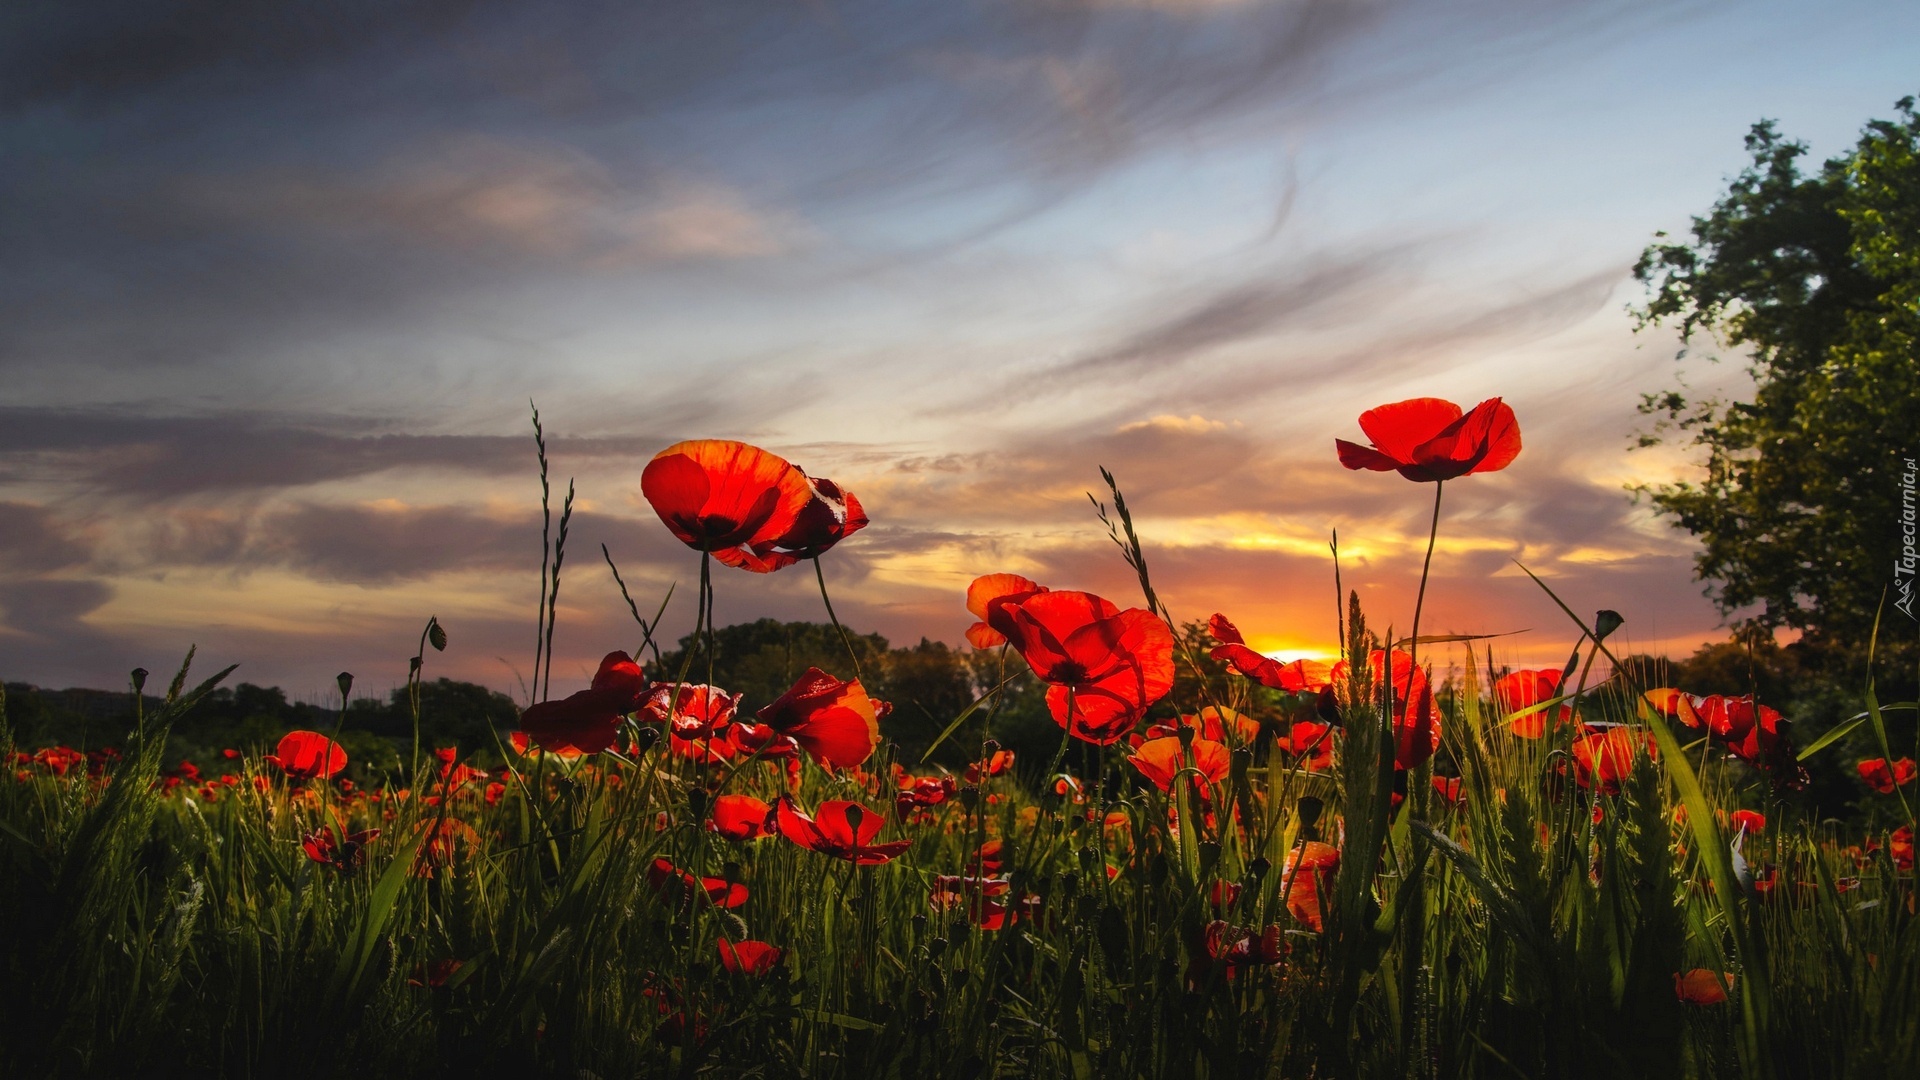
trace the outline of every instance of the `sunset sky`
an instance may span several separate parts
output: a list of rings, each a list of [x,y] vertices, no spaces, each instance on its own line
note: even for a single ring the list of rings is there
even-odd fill
[[[1512,468],[1449,485],[1424,629],[1517,632],[1496,647],[1512,663],[1557,663],[1575,634],[1514,561],[1546,576],[1578,610],[1618,608],[1633,649],[1681,653],[1725,631],[1691,574],[1692,544],[1631,500],[1625,485],[1683,475],[1688,458],[1673,449],[1631,451],[1640,395],[1674,382],[1739,391],[1741,364],[1676,363],[1671,333],[1633,331],[1633,261],[1658,230],[1684,231],[1742,165],[1747,126],[1769,116],[1823,159],[1920,84],[1920,6],[1884,3],[1391,2],[1387,0],[987,0],[516,4],[469,0],[339,0],[276,17],[206,4],[13,5],[0,18],[0,676],[50,686],[120,686],[133,666],[169,671],[193,642],[204,666],[318,701],[343,667],[374,693],[401,682],[422,623],[437,614],[453,643],[427,670],[512,690],[532,659],[540,536],[529,398],[548,426],[555,479],[579,490],[557,636],[556,691],[582,686],[599,655],[637,639],[597,548],[607,543],[646,610],[676,581],[668,633],[690,629],[698,557],[671,539],[639,495],[640,468],[679,438],[732,437],[766,446],[858,493],[874,523],[825,560],[842,619],[900,642],[962,639],[966,582],[1000,569],[1138,604],[1137,589],[1086,501],[1110,467],[1132,503],[1162,595],[1182,619],[1226,611],[1260,648],[1295,657],[1332,650],[1334,591],[1327,536],[1339,529],[1345,573],[1379,624],[1409,621],[1433,488],[1338,467],[1332,448],[1368,406],[1417,395],[1511,403],[1526,441]],[[719,620],[823,617],[804,566],[771,577],[721,570]]]

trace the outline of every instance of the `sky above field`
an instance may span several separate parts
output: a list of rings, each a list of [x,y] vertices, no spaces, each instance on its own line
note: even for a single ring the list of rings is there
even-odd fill
[[[119,686],[134,665],[169,671],[191,642],[207,663],[317,701],[343,667],[374,691],[398,684],[429,614],[453,639],[427,670],[514,690],[532,660],[541,525],[528,400],[542,411],[557,485],[578,485],[556,640],[556,690],[582,685],[599,655],[638,638],[598,551],[604,542],[648,614],[673,582],[668,634],[691,627],[698,558],[668,536],[637,492],[645,460],[679,438],[731,437],[764,445],[858,493],[874,523],[824,560],[841,618],[900,642],[962,639],[966,582],[1003,569],[1137,603],[1137,589],[1086,500],[1112,468],[1134,509],[1160,593],[1181,619],[1226,611],[1258,647],[1292,657],[1332,651],[1335,592],[1327,539],[1338,528],[1345,576],[1379,624],[1409,622],[1433,487],[1338,467],[1332,449],[1366,407],[1407,397],[1504,398],[1518,413],[1526,449],[1508,470],[1449,484],[1423,630],[1518,633],[1495,646],[1512,663],[1557,663],[1576,635],[1515,561],[1547,578],[1578,610],[1619,609],[1633,648],[1679,654],[1725,631],[1691,574],[1693,547],[1624,489],[1686,474],[1683,452],[1632,449],[1640,395],[1674,382],[1738,392],[1741,364],[1676,363],[1671,333],[1633,331],[1633,261],[1658,230],[1683,231],[1743,164],[1742,135],[1763,117],[1829,156],[1920,82],[1920,7],[1883,3],[1391,2],[1387,0],[974,0],[540,5],[461,0],[342,0],[274,15],[205,3],[13,6],[0,17],[0,676],[47,685]],[[823,616],[805,567],[766,577],[721,570],[720,620]]]

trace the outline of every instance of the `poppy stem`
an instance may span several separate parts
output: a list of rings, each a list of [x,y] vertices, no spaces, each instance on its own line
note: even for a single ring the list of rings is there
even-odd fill
[[[1417,656],[1420,623],[1433,552],[1437,535],[1437,528],[1440,515],[1443,481],[1435,481],[1436,494],[1430,529],[1429,541],[1427,546],[1409,641],[1410,657],[1410,681],[1413,673],[1418,671]],[[1389,674],[1391,669],[1390,656],[1388,662]]]
[[[830,600],[824,579],[824,572],[819,558],[816,554],[811,560],[814,565],[821,595],[830,620],[837,631],[853,665],[856,680],[864,680],[860,663],[848,633],[837,618]]]
[[[713,597],[710,568],[711,562],[711,552],[702,551],[699,608],[696,631],[704,631],[704,642],[706,657],[706,685],[711,689],[714,679],[714,632],[712,615]],[[673,705],[679,705],[677,699]]]
[[[1062,741],[1045,775],[1050,780],[1060,771],[1073,735],[1073,728],[1075,701],[1074,688],[1068,685],[1066,699],[1066,714]]]

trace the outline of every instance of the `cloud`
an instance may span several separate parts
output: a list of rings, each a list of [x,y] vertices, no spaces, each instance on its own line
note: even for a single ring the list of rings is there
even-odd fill
[[[1327,305],[1353,299],[1383,280],[1406,259],[1407,249],[1396,246],[1357,257],[1328,260],[1309,260],[1307,267],[1270,279],[1255,280],[1230,286],[1107,347],[1063,365],[1048,373],[1053,378],[1093,375],[1121,377],[1143,370],[1160,371],[1227,344],[1264,336]]]
[[[0,574],[33,574],[59,570],[84,563],[92,556],[90,542],[56,520],[44,506],[17,502],[0,502]]]
[[[371,422],[328,416],[292,416],[240,410],[197,416],[150,415],[131,410],[0,407],[0,481],[23,482],[48,476],[106,493],[156,499],[211,492],[277,491],[406,468],[482,476],[529,474],[535,467],[531,435],[443,435],[384,432]],[[662,436],[638,434],[603,437],[552,436],[548,445],[555,461],[642,460],[672,440]]]
[[[116,0],[80,10],[57,5],[9,8],[0,31],[0,110],[70,100],[98,108],[162,86],[196,79],[226,92],[288,78],[308,65],[451,30],[482,5],[471,0],[333,0],[322,13],[265,5],[239,7],[216,0],[179,0],[156,3]]]
[[[278,171],[199,179],[185,187],[187,207],[202,214],[243,218],[268,229],[317,229],[350,235],[370,231],[459,251],[565,259],[604,270],[658,261],[768,257],[789,251],[806,232],[791,216],[754,208],[742,193],[718,182],[671,177],[618,178],[605,164],[577,148],[474,137],[446,140],[431,150],[417,149],[361,173]]]

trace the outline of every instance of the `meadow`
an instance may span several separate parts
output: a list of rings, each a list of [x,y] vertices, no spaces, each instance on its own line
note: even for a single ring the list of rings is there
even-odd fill
[[[644,470],[641,491],[697,564],[700,622],[678,651],[655,639],[666,598],[629,597],[638,649],[608,653],[589,689],[554,699],[544,685],[567,549],[571,492],[549,519],[531,703],[483,749],[398,742],[398,766],[369,775],[324,727],[223,751],[217,766],[185,769],[166,758],[167,734],[228,672],[195,681],[191,654],[151,709],[135,671],[131,730],[96,745],[23,745],[0,712],[0,925],[0,1073],[10,1076],[1121,1077],[1912,1077],[1920,1063],[1920,931],[1916,931],[1912,750],[1894,745],[1915,705],[1880,701],[1870,678],[1846,722],[1797,739],[1791,719],[1752,695],[1695,694],[1613,654],[1620,614],[1565,612],[1581,640],[1560,669],[1502,669],[1489,640],[1420,633],[1425,574],[1410,627],[1382,626],[1342,591],[1339,661],[1279,663],[1250,649],[1227,612],[1212,616],[1205,642],[1176,632],[1116,479],[1095,508],[1141,588],[1132,605],[985,567],[964,598],[984,689],[923,752],[905,754],[888,735],[893,706],[868,694],[854,641],[834,618],[822,561],[868,521],[856,496],[755,446],[707,439],[666,448]],[[1518,422],[1498,398],[1472,408],[1421,398],[1369,410],[1340,460],[1432,502],[1437,535],[1446,487],[1504,467],[1521,452]],[[711,596],[778,571],[816,576],[845,664],[807,669],[783,695],[752,701],[715,684]],[[1808,765],[1865,735],[1878,756],[1847,762],[1866,812],[1824,818],[1800,797]],[[1043,699],[1055,746],[997,740],[1016,692]],[[411,702],[447,633],[430,620],[408,661]]]

